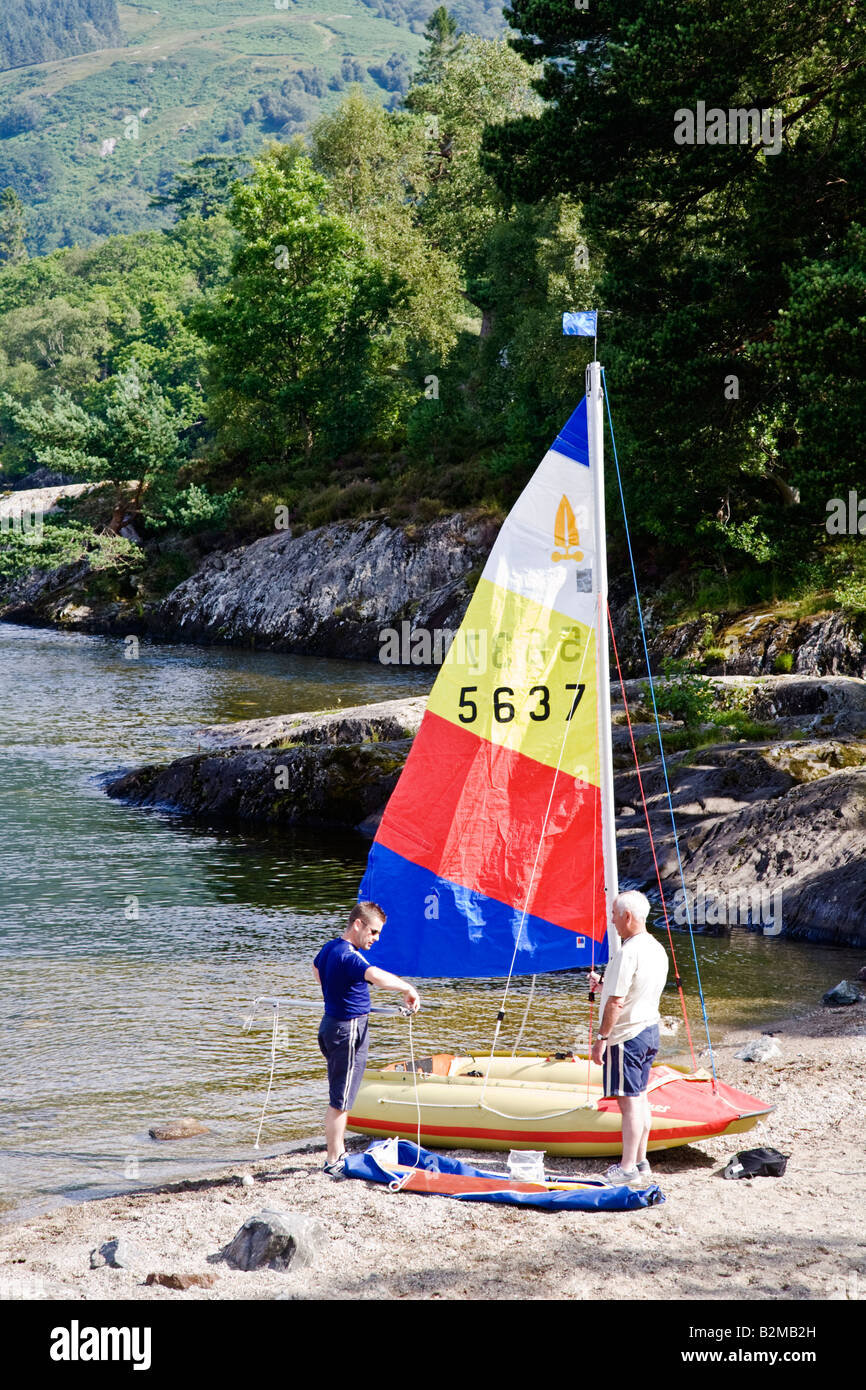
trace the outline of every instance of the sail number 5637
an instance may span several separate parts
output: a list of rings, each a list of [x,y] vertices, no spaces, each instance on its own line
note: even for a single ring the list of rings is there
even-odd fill
[[[494,720],[499,723],[510,723],[516,716],[515,693],[512,687],[500,686],[492,691],[492,711]],[[529,718],[537,723],[550,718],[550,691],[548,685],[535,685],[528,691],[527,700],[535,699],[534,707],[529,710]],[[465,724],[472,724],[478,717],[478,703],[470,697],[478,692],[479,686],[461,687],[458,719]],[[565,686],[565,690],[575,692],[569,710],[565,717],[567,721],[571,720],[585,692],[585,684],[570,683]]]

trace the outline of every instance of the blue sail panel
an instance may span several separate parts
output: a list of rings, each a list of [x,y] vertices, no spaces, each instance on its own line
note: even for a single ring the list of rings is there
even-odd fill
[[[371,964],[409,978],[438,977],[482,978],[508,975],[514,958],[514,973],[524,975],[582,967],[607,961],[607,940],[596,941],[528,914],[526,920],[518,909],[444,879],[379,844],[373,844],[358,899],[379,902],[389,914],[379,942],[367,953]],[[520,945],[515,957],[515,941],[519,933]]]
[[[589,468],[589,453],[587,415],[587,401],[585,395],[560,432],[552,446],[553,450]]]

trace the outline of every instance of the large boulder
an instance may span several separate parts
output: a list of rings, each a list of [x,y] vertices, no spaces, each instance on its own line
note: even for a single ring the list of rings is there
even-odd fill
[[[380,812],[394,788],[411,746],[411,739],[387,742],[367,742],[345,745],[303,745],[268,751],[216,752],[185,757],[165,767],[147,766],[116,778],[107,785],[107,795],[138,805],[176,810],[207,820],[241,820],[294,825],[354,827]]]
[[[706,672],[734,675],[772,675],[784,667],[800,676],[866,676],[866,645],[852,616],[838,609],[799,618],[786,616],[773,606],[670,623],[666,618],[664,597],[660,594],[645,594],[642,605],[647,634],[648,647],[654,671],[658,671],[666,657],[700,665]],[[645,660],[633,593],[622,584],[615,587],[621,591],[611,606],[621,661],[628,676],[637,676],[645,671]]]
[[[288,1269],[290,1265],[305,1268],[314,1262],[325,1241],[326,1233],[322,1225],[308,1215],[264,1209],[247,1220],[230,1243],[222,1252],[223,1258],[234,1268],[247,1271],[264,1267],[281,1271]]]
[[[485,562],[499,525],[488,518],[460,514],[421,526],[404,527],[377,520],[338,523],[295,536],[280,531],[231,552],[211,555],[194,575],[171,592],[152,616],[153,631],[186,640],[250,644],[282,651],[377,660],[382,649],[382,631],[409,621],[414,629],[453,632],[459,626],[473,586],[466,581]]]
[[[822,1001],[824,1005],[832,1007],[848,1006],[861,1002],[864,997],[863,993],[856,984],[843,980],[824,995]]]
[[[363,742],[397,741],[413,737],[418,730],[427,704],[427,696],[417,696],[333,710],[267,717],[225,724],[208,725],[196,730],[196,735],[210,746],[235,750],[278,747],[301,744],[351,744]]]

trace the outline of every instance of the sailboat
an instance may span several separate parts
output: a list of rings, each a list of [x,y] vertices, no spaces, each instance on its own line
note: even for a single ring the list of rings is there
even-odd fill
[[[379,825],[358,898],[380,903],[388,917],[374,963],[405,977],[512,977],[601,965],[616,945],[610,911],[618,889],[613,792],[603,462],[603,377],[598,360],[587,367],[586,392],[506,519],[434,685],[419,732]],[[348,1122],[352,1130],[369,1135],[414,1138],[430,1147],[543,1150],[558,1155],[610,1155],[622,1151],[620,1113],[615,1101],[603,1098],[601,1070],[587,1056],[499,1053],[496,1047],[505,1012],[502,1004],[489,1051],[480,1056],[447,1052],[367,1070]],[[706,1136],[745,1132],[772,1108],[718,1080],[714,1071],[655,1065],[649,1086],[653,1120],[649,1149],[671,1148]]]

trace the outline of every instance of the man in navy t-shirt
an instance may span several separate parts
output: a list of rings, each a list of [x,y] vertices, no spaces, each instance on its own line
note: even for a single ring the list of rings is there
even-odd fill
[[[328,941],[314,958],[313,969],[322,989],[325,1009],[318,1036],[319,1047],[327,1061],[330,1103],[326,1116],[327,1159],[323,1170],[334,1177],[342,1176],[346,1123],[363,1077],[368,1051],[369,984],[404,992],[406,1006],[417,1012],[421,1001],[414,987],[397,976],[369,964],[360,951],[369,949],[378,939],[385,921],[385,914],[377,904],[363,901],[352,909],[343,936]]]

